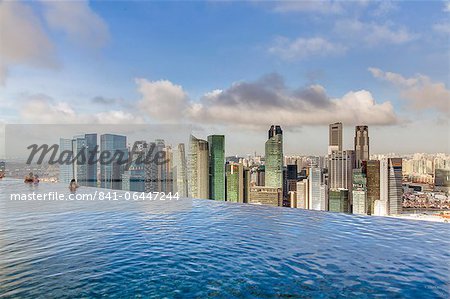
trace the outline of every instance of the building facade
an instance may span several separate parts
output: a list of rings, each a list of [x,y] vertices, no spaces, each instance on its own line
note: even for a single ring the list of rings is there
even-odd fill
[[[265,144],[265,186],[267,187],[278,188],[283,189],[283,165],[284,161],[283,150],[283,137],[281,127],[272,125],[268,133],[268,139]]]
[[[209,183],[210,199],[224,201],[225,199],[225,135],[208,135],[209,155]]]

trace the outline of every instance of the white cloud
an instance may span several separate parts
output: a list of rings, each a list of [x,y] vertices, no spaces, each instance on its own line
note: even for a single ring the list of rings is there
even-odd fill
[[[14,65],[23,65],[37,67],[53,68],[57,66],[54,46],[45,31],[38,17],[33,11],[29,5],[14,1],[1,1],[0,7],[0,85],[5,83],[9,68]]]
[[[37,9],[33,10],[32,6],[18,1],[0,1],[0,85],[4,85],[9,72],[10,68],[19,65],[38,68],[55,68],[59,67],[55,45],[41,20],[41,16],[37,13],[42,10]],[[109,38],[109,33],[106,23],[96,14],[90,8],[87,1],[41,1],[40,3],[44,8],[44,18],[51,30],[64,32],[70,40],[87,47],[97,48],[105,45]]]
[[[263,77],[255,82],[236,82],[226,89],[210,91],[197,101],[189,99],[180,86],[175,85],[168,81],[158,81],[154,82],[142,81],[141,83],[148,84],[149,91],[141,91],[144,97],[139,105],[145,105],[145,110],[152,118],[167,119],[178,113],[178,120],[182,121],[187,120],[201,125],[214,124],[232,126],[244,126],[248,127],[263,126],[273,123],[279,123],[287,126],[322,125],[339,120],[348,124],[365,123],[375,125],[386,125],[398,123],[397,117],[390,102],[376,103],[370,92],[364,90],[346,93],[342,98],[333,99],[328,96],[325,89],[319,85],[312,85],[305,88],[292,90],[286,87],[282,78],[277,73]],[[168,104],[160,108],[158,103]]]
[[[32,95],[25,100],[20,111],[20,115],[23,122],[38,124],[52,124],[56,123],[69,124],[125,124],[144,123],[143,117],[136,115],[129,112],[117,110],[116,111],[112,110],[105,112],[93,113],[91,114],[81,113],[75,110],[69,103],[61,101],[56,101],[45,95],[40,94],[36,95]]]
[[[400,93],[401,97],[407,100],[411,103],[411,107],[418,110],[429,109],[434,109],[445,114],[450,114],[450,92],[442,82],[433,82],[429,77],[419,74],[411,78],[406,78],[398,73],[386,72],[376,68],[369,68],[369,70],[375,78],[381,79],[390,82],[400,89]]]
[[[312,56],[338,55],[344,53],[347,49],[342,45],[333,43],[325,39],[320,37],[308,38],[298,38],[294,40],[289,39],[284,37],[280,37],[275,40],[274,45],[269,48],[269,53],[277,55],[286,60],[300,60]]]
[[[354,19],[352,20],[341,20],[336,22],[334,30],[338,34],[344,39],[350,39],[355,41],[362,42],[370,46],[374,46],[384,44],[403,44],[412,41],[416,36],[410,32],[405,28],[400,27],[396,28],[389,24],[380,24],[372,22],[366,23]]]
[[[105,21],[90,8],[88,1],[80,0],[78,1],[41,1],[41,2],[45,9],[44,14],[45,19],[50,27],[56,31],[61,31],[65,33],[70,40],[87,47],[98,48],[103,46],[109,41],[109,32]]]
[[[173,121],[181,118],[186,107],[187,99],[187,95],[181,86],[173,84],[172,82],[165,80],[153,81],[149,81],[145,79],[135,79],[138,86],[138,90],[142,97],[137,106],[153,118],[162,121]]]

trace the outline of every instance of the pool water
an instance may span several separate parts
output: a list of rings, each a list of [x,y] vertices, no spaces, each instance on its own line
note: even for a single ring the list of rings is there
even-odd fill
[[[67,201],[61,202],[39,201],[10,201],[10,192],[39,193],[53,191],[68,193],[68,186],[55,184],[26,185],[18,181],[3,179],[0,183],[0,298],[76,298],[109,297],[204,298],[208,297],[229,298],[270,298],[274,297],[305,298],[372,298],[376,296],[390,298],[449,298],[450,224],[379,217],[373,217],[199,200],[184,199],[177,201]],[[81,188],[78,192],[93,192],[98,189]]]

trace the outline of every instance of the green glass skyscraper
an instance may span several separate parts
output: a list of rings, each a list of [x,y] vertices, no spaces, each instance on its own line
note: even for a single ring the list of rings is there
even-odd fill
[[[208,135],[209,155],[209,169],[210,199],[225,201],[225,135]]]
[[[268,133],[268,139],[265,144],[265,187],[282,188],[283,186],[283,144],[282,131],[280,126],[276,126],[272,125]]]

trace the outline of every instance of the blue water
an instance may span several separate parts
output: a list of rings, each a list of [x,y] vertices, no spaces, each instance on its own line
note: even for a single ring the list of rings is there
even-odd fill
[[[55,184],[41,184],[33,188],[9,179],[0,182],[0,298],[82,298],[105,297],[128,298],[134,297],[199,298],[211,297],[226,298],[270,298],[274,297],[305,298],[372,298],[376,296],[390,298],[449,298],[450,224],[341,214],[187,199],[176,202],[107,202],[28,202],[16,202],[9,199],[9,192],[41,192],[52,191],[67,192],[67,187]]]

